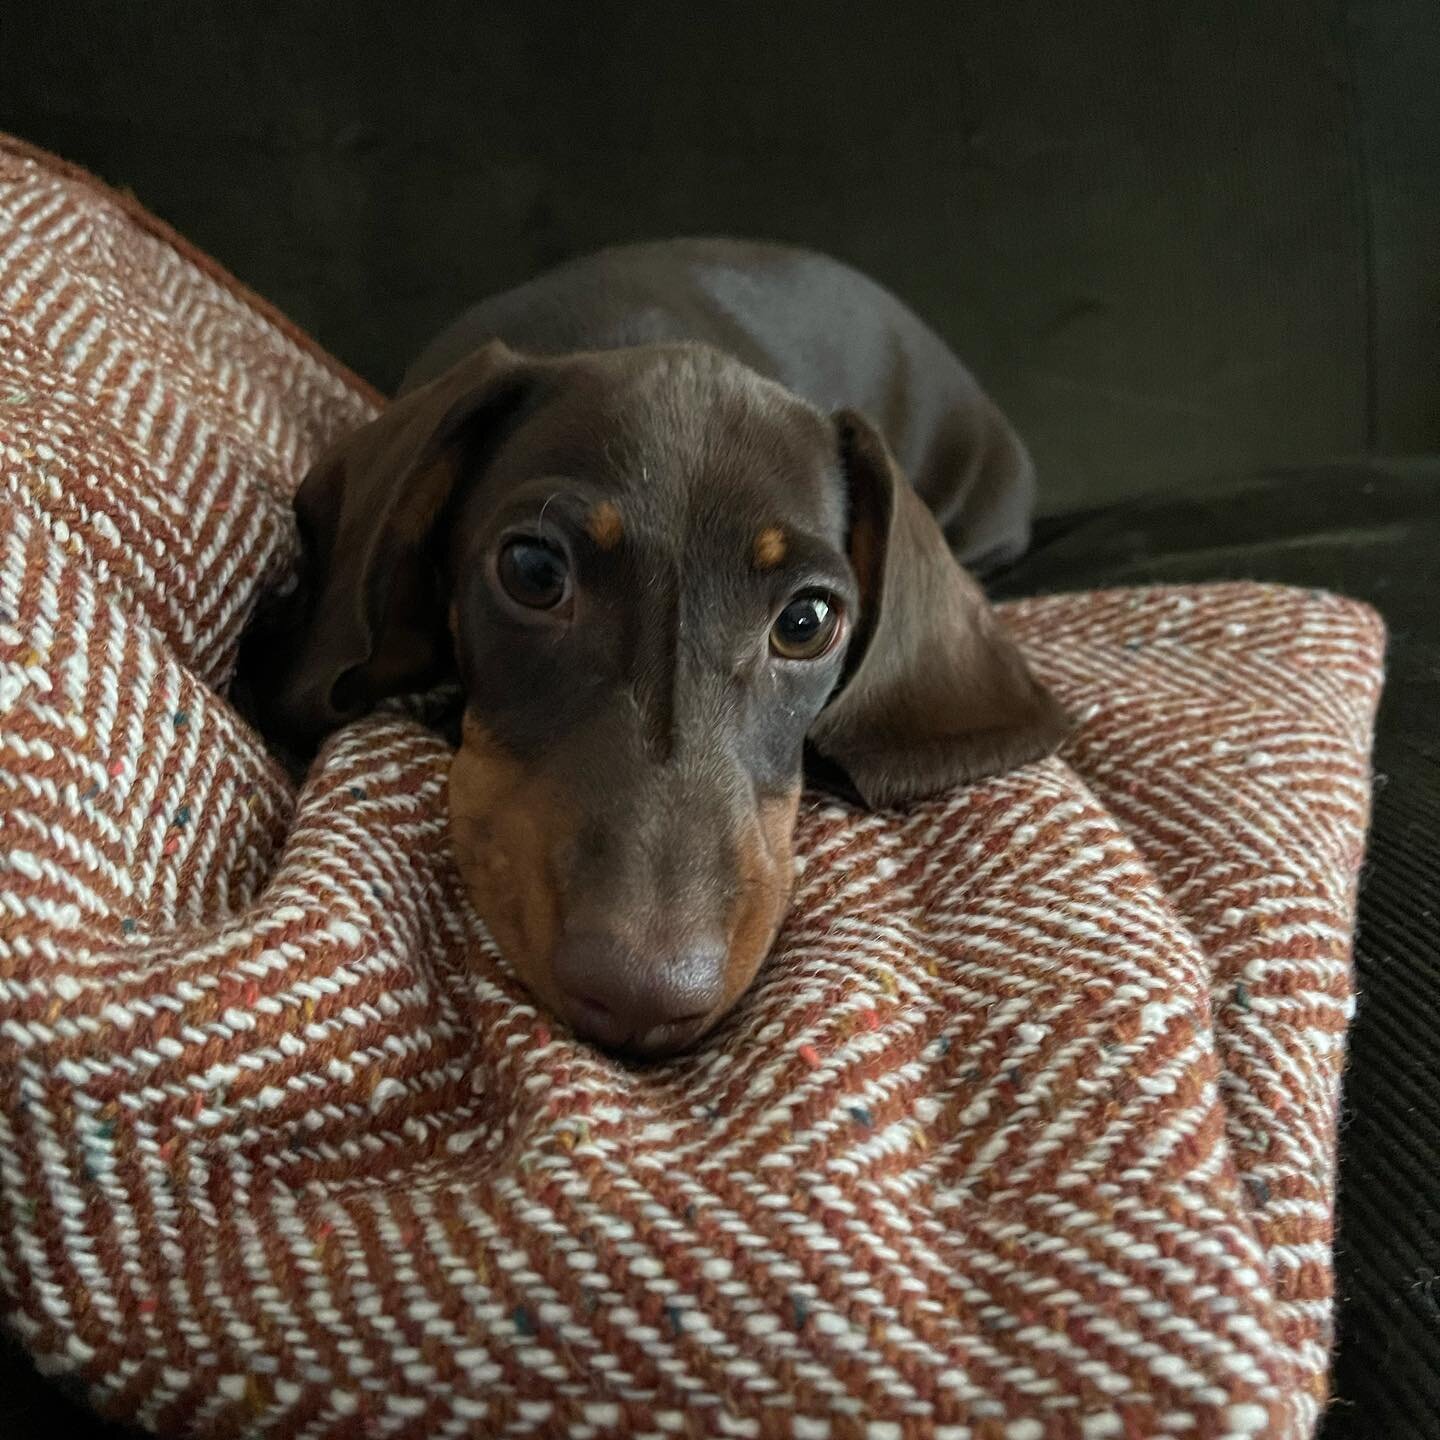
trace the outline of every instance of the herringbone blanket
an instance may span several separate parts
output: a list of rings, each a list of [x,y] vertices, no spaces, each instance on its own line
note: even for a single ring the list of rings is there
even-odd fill
[[[867,814],[816,798],[802,808],[798,904],[759,983],[731,1021],[692,1058],[630,1069],[575,1043],[528,1004],[466,904],[445,844],[445,744],[400,713],[339,734],[298,794],[219,694],[256,591],[280,578],[294,553],[286,496],[323,443],[370,412],[374,396],[130,203],[12,143],[0,148],[0,1292],[7,1320],[43,1366],[81,1379],[96,1404],[160,1432],[214,1436],[947,1437],[951,1440],[1307,1435],[1326,1394],[1336,1103],[1351,999],[1348,961],[1383,635],[1371,612],[1336,597],[1249,584],[1034,599],[1005,612],[1040,673],[1085,721],[1063,757],[902,813]]]

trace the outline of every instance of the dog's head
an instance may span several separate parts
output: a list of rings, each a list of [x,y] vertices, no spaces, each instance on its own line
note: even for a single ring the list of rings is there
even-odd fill
[[[1034,759],[1054,749],[1068,726],[1062,710],[1033,678],[870,424],[853,412],[829,416],[705,346],[668,346],[542,359],[519,356],[496,342],[347,438],[309,473],[296,500],[305,555],[302,585],[280,627],[261,638],[251,678],[264,719],[278,736],[303,746],[388,695],[424,688],[458,671],[466,706],[449,788],[453,844],[471,896],[509,962],[539,998],[586,1036],[639,1054],[668,1053],[703,1035],[745,990],[772,943],[792,893],[794,823],[806,759],[870,806],[906,801]]]

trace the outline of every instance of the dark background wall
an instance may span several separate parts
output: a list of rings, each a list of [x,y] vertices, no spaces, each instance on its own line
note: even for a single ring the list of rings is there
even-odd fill
[[[381,387],[394,384],[408,355],[456,309],[553,261],[612,240],[685,232],[738,232],[804,241],[860,264],[907,298],[969,359],[1033,443],[1050,509],[1266,466],[1358,454],[1440,450],[1440,8],[1430,0],[1091,0],[936,0],[932,3],[544,3],[116,4],[8,0],[0,14],[0,125],[128,187]]]

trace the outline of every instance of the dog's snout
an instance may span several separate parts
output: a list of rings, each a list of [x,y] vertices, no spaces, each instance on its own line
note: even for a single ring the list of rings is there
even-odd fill
[[[717,939],[646,953],[612,935],[591,931],[563,936],[552,961],[554,980],[563,997],[567,1019],[580,1036],[609,1049],[650,1056],[674,1052],[692,1040],[725,996],[726,946]]]

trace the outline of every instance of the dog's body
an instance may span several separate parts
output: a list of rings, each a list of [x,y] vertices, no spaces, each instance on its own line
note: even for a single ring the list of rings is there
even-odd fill
[[[644,1054],[689,1045],[733,1005],[771,946],[791,894],[793,831],[804,757],[867,804],[900,802],[1022,763],[1053,750],[1068,726],[1062,711],[1032,677],[954,556],[983,566],[1024,548],[1031,486],[1029,459],[1003,417],[941,341],[885,290],[836,262],[804,252],[717,240],[625,247],[573,263],[473,309],[418,359],[390,410],[325,456],[296,497],[305,560],[298,592],[249,638],[242,664],[266,728],[303,747],[382,698],[456,676],[466,694],[462,741],[451,770],[451,836],[471,894],[506,956],[534,992],[585,1035]],[[917,490],[897,470],[892,449],[911,467]]]
[[[827,413],[842,409],[858,410],[878,427],[900,467],[937,519],[960,563],[982,574],[1025,550],[1035,486],[1028,454],[1006,419],[944,342],[892,294],[853,268],[826,256],[776,244],[694,238],[619,247],[579,258],[473,307],[432,342],[405,374],[400,394],[433,380],[494,339],[527,354],[552,355],[691,342],[711,346]]]

